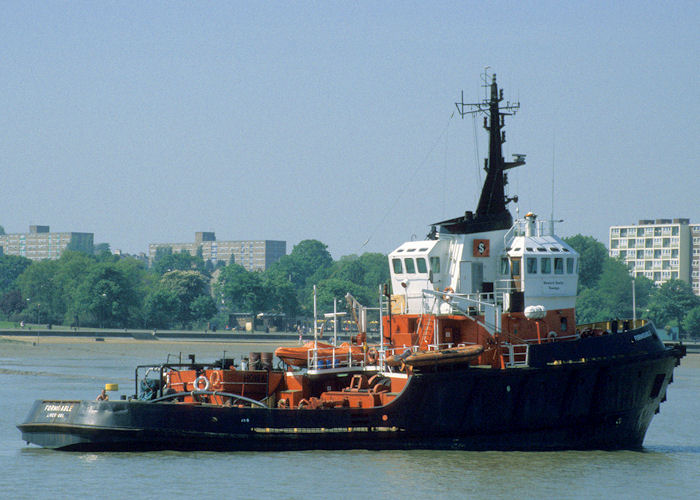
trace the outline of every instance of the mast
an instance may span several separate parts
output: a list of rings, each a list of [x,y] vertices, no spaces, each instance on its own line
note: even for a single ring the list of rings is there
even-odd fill
[[[502,145],[505,141],[505,116],[514,115],[520,107],[519,103],[507,102],[503,104],[503,90],[498,88],[495,73],[488,85],[486,72],[484,78],[484,87],[490,87],[490,98],[477,103],[464,103],[464,95],[463,91],[461,102],[455,104],[462,119],[466,115],[478,113],[484,114],[484,127],[489,133],[489,156],[485,161],[484,168],[487,174],[482,189],[476,213],[466,212],[464,216],[440,222],[441,229],[450,233],[470,233],[510,228],[513,222],[512,217],[506,206],[511,201],[517,201],[517,196],[510,198],[505,195],[505,186],[507,182],[506,170],[525,164],[525,155],[516,154],[513,162],[506,162],[503,157],[502,150]]]
[[[506,211],[506,205],[504,185],[505,181],[503,173],[505,169],[505,164],[502,154],[502,144],[505,140],[505,132],[501,132],[503,125],[503,116],[499,108],[499,104],[503,99],[502,94],[499,96],[495,73],[491,85],[491,95],[489,103],[489,110],[490,120],[484,119],[484,127],[489,133],[489,157],[485,162],[486,177],[476,212],[477,215],[498,214]],[[460,113],[463,117],[465,113],[463,106]],[[507,109],[515,109],[512,105]]]

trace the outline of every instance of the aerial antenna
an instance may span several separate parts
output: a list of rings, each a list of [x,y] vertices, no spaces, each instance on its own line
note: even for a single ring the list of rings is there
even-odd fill
[[[488,69],[490,69],[490,66],[484,66],[484,71],[481,76],[482,78],[482,88],[484,88],[484,101],[488,100],[488,90],[490,86],[489,82],[489,78]]]
[[[490,98],[486,95],[482,101],[478,103],[464,103],[464,91],[461,91],[461,101],[455,105],[459,114],[463,120],[466,115],[479,113],[488,114],[490,110]],[[507,101],[505,105],[498,104],[499,116],[514,116],[520,107],[520,103]],[[486,66],[482,75],[483,87],[488,90],[492,85],[489,81],[489,75],[487,71],[491,66]],[[497,96],[498,102],[503,101],[503,90],[501,89],[500,94]],[[495,74],[490,77],[495,81]]]
[[[554,194],[555,180],[555,152],[556,134],[554,131],[553,135],[552,156],[552,172],[551,205],[550,228],[550,234],[554,235],[554,224],[563,222],[563,219],[555,220],[554,217],[554,210],[555,198]]]
[[[554,208],[555,178],[555,151],[556,135],[556,131],[553,132],[552,157],[552,169],[551,192],[551,214],[550,218],[551,222],[551,233],[554,234]]]
[[[448,163],[449,141],[449,125],[445,133],[445,140],[444,159],[442,177],[442,196],[441,217],[445,217],[446,201],[446,189],[447,177]],[[450,118],[450,122],[454,115],[454,111]]]

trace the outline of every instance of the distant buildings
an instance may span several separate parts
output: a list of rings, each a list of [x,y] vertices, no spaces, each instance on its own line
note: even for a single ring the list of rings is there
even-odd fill
[[[0,254],[21,256],[34,260],[58,259],[63,251],[67,248],[88,253],[93,253],[93,233],[71,232],[65,232],[51,233],[49,226],[31,225],[28,233],[21,233],[0,235]]]
[[[170,248],[174,254],[185,250],[192,255],[200,254],[205,261],[209,260],[215,265],[219,262],[229,263],[234,262],[249,270],[265,270],[286,254],[286,241],[264,240],[216,241],[215,232],[196,232],[194,242],[186,243],[161,243],[149,244],[148,257],[143,253],[132,257],[145,260],[152,264],[158,248]],[[31,225],[28,233],[6,234],[0,236],[0,255],[19,255],[33,260],[58,259],[64,250],[69,249],[92,254],[94,249],[94,233],[70,232],[51,233],[49,226]],[[117,249],[115,255],[128,256]]]
[[[202,257],[205,261],[209,260],[215,264],[220,261],[226,263],[235,262],[249,271],[266,269],[286,254],[286,241],[264,240],[216,241],[215,232],[195,232],[195,242],[187,243],[159,243],[149,244],[148,254],[150,263],[152,264],[158,248],[171,248],[173,253],[178,253],[184,250],[195,256],[200,252]]]
[[[690,224],[689,219],[678,218],[672,219],[640,220],[637,225],[610,226],[609,249],[611,257],[619,257],[626,261],[634,276],[644,276],[659,285],[671,279],[680,279],[691,284],[694,293],[700,296],[700,224]]]

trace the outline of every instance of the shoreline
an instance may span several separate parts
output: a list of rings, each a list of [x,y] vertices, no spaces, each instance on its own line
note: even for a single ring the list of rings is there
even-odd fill
[[[256,332],[241,331],[235,332],[227,331],[223,332],[201,331],[171,330],[153,330],[107,329],[102,331],[91,329],[80,330],[52,329],[0,329],[0,339],[28,343],[56,344],[77,343],[120,343],[124,344],[143,343],[195,343],[250,344],[267,344],[296,345],[314,340],[313,334],[307,333],[302,336],[301,341],[297,332]],[[337,336],[339,342],[348,341],[350,336],[354,337],[357,333],[339,332]],[[324,332],[317,340],[328,341],[333,339],[333,332]],[[368,340],[379,342],[378,333],[373,332],[368,335]]]
[[[205,334],[178,335],[177,337],[153,336],[140,338],[131,336],[110,336],[82,335],[78,336],[66,334],[61,336],[57,331],[48,335],[24,334],[20,335],[0,334],[0,341],[15,342],[25,344],[98,344],[124,344],[137,345],[142,344],[146,345],[171,344],[206,344],[210,345],[221,344],[226,345],[230,344],[241,345],[269,344],[289,346],[299,345],[299,340],[296,334],[279,335],[267,334],[256,334],[242,335],[238,338],[233,335],[228,335],[224,338],[217,337],[213,338]],[[697,343],[688,344],[687,358],[700,358],[700,347]],[[332,338],[332,334],[329,336],[325,335],[317,340],[326,341]],[[302,343],[312,341],[313,337],[303,336]]]
[[[130,337],[93,337],[79,336],[81,337],[54,335],[50,336],[4,335],[0,335],[0,341],[4,341],[15,342],[25,344],[95,344],[129,344],[133,345],[144,344],[156,345],[161,344],[225,344],[248,345],[263,344],[298,345],[298,340],[285,339],[199,339],[192,337],[172,339],[170,338],[162,338],[142,339]]]

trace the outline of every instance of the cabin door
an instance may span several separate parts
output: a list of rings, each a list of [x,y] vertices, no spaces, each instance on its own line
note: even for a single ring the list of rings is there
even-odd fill
[[[521,257],[511,257],[511,279],[512,279],[515,291],[522,291],[522,274]]]
[[[483,280],[483,264],[469,261],[460,261],[459,288],[459,293],[476,293],[480,291]]]

